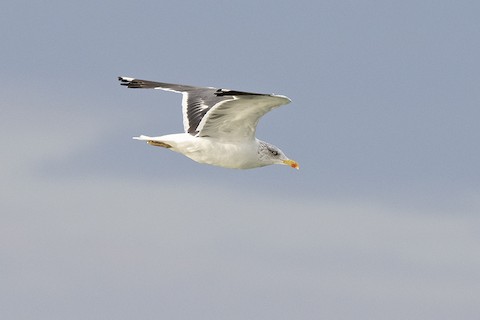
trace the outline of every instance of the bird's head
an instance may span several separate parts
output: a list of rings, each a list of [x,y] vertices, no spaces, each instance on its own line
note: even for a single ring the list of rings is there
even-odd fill
[[[287,165],[295,169],[299,169],[299,164],[295,161],[290,159],[277,147],[266,142],[260,141],[258,152],[260,160],[266,164],[264,165],[277,164]]]

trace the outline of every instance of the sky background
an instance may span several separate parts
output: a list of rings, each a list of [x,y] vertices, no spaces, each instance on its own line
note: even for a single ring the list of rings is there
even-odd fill
[[[0,319],[93,319],[474,319],[480,316],[480,59],[480,4],[476,1],[146,1],[16,1],[4,2],[0,15],[1,54],[0,181]],[[152,90],[129,90],[118,85],[117,76],[287,95],[293,102],[266,115],[259,124],[256,136],[279,147],[302,165],[299,171],[281,165],[243,171],[200,165],[176,153],[132,140],[131,136],[182,132],[180,95]]]

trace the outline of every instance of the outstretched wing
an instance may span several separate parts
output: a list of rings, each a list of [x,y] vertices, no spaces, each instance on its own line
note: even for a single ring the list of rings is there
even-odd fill
[[[209,110],[205,115],[197,128],[199,136],[207,136],[225,140],[237,141],[254,139],[257,124],[262,116],[273,109],[282,105],[289,103],[290,99],[284,96],[277,95],[242,93],[244,92],[222,90],[222,94],[228,95],[230,99],[218,103]]]
[[[203,117],[210,108],[217,103],[225,99],[222,98],[217,98],[214,94],[216,88],[206,88],[175,84],[156,82],[125,77],[119,77],[120,84],[132,88],[159,89],[173,92],[182,93],[183,97],[182,101],[183,121],[185,132],[195,135],[198,133],[197,128]]]
[[[255,135],[255,129],[260,117],[274,108],[290,102],[286,96],[253,93],[208,87],[199,87],[184,85],[156,82],[125,77],[118,77],[121,84],[131,88],[144,88],[159,89],[181,93],[183,94],[182,105],[184,127],[185,131],[193,135],[204,137],[208,136],[219,139],[236,141],[247,139],[253,139]]]

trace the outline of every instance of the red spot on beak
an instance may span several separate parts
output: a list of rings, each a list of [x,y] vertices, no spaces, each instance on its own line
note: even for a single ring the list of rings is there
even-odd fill
[[[293,160],[287,159],[289,160],[284,160],[283,163],[288,165],[293,168],[298,169],[299,169],[299,166],[297,162]]]

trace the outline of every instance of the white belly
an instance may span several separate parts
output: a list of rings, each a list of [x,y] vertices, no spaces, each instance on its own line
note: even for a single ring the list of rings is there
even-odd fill
[[[229,168],[247,169],[262,166],[264,165],[258,161],[258,146],[256,140],[246,142],[238,143],[225,142],[217,139],[205,138],[198,138],[186,133],[184,134],[173,134],[154,138],[155,140],[165,142],[172,146],[171,150],[182,154],[197,162]]]

